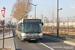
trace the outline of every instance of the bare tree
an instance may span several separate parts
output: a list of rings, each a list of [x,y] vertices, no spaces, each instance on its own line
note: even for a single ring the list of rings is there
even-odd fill
[[[55,9],[54,4],[52,9],[49,13],[50,17],[51,15],[52,21],[51,19],[52,25],[52,33],[54,33],[54,19],[55,11],[54,7]],[[50,14],[50,12],[51,12],[51,13]]]
[[[13,17],[14,17],[19,21],[24,18],[27,18],[28,17],[28,13],[29,13],[31,9],[31,5],[28,3],[31,3],[31,0],[17,0],[17,2],[13,5],[12,12]]]

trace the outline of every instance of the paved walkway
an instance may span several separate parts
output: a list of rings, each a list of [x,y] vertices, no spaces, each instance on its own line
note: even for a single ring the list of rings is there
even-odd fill
[[[11,30],[10,34],[9,36],[9,32],[5,33],[4,39],[4,48],[11,48],[11,50],[15,50],[14,40],[13,35]],[[4,34],[0,33],[0,48],[2,48],[3,46],[3,35]]]

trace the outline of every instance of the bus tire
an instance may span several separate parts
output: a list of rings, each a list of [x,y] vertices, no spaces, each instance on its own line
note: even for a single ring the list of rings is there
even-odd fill
[[[25,41],[20,37],[21,42]]]
[[[16,36],[19,38],[19,35]]]

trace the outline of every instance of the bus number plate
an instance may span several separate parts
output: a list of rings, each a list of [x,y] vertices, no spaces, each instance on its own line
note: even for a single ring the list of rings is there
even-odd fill
[[[34,40],[36,39],[32,39],[30,40]]]

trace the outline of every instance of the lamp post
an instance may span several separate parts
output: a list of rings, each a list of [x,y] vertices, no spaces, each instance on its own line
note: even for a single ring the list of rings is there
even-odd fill
[[[59,10],[62,10],[62,8],[59,9],[59,0],[57,0],[57,36],[59,36]]]
[[[4,25],[5,27],[4,22],[5,24],[4,15],[3,17],[3,50],[4,48]],[[3,7],[4,10],[7,8]]]
[[[36,18],[36,7],[37,5],[30,3],[28,4],[30,4],[34,6],[35,6],[35,20]]]

